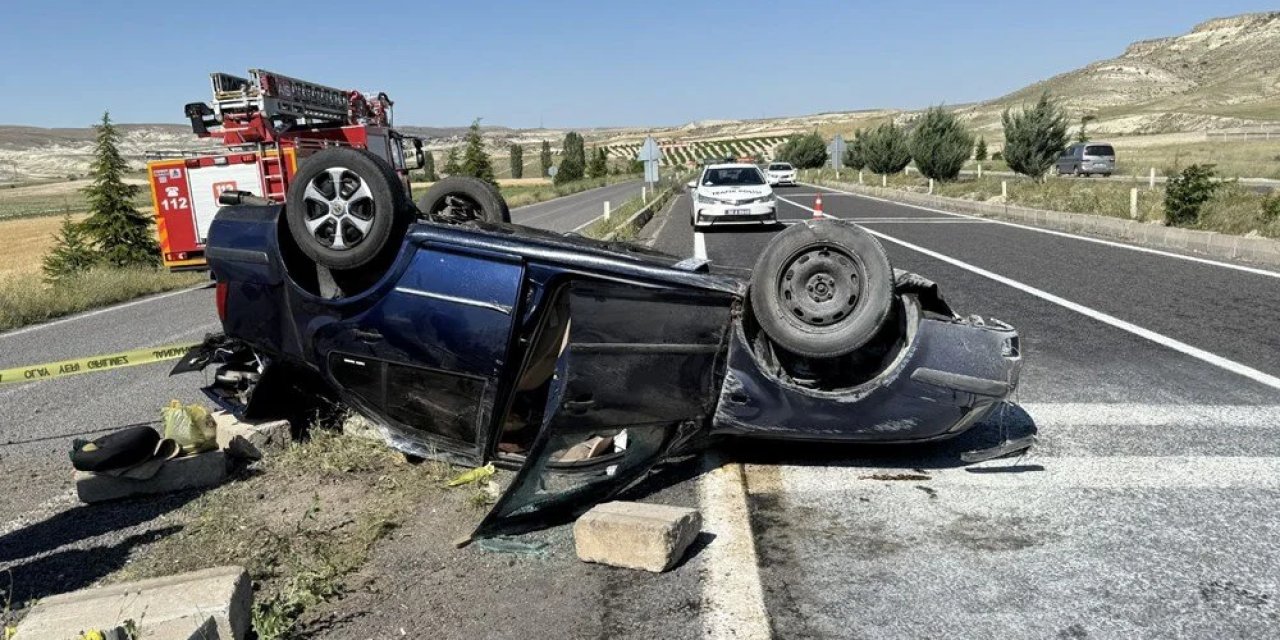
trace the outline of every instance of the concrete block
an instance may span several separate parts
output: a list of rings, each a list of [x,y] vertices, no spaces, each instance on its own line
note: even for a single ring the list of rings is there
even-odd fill
[[[177,575],[88,589],[41,599],[18,626],[16,637],[49,640],[74,640],[87,630],[109,631],[132,619],[137,626],[141,637],[150,640],[186,640],[193,638],[228,640],[241,640],[249,636],[252,605],[252,591],[250,579],[242,567],[226,566]]]
[[[252,460],[259,460],[269,453],[282,451],[288,447],[291,441],[291,428],[288,420],[280,420],[261,422],[244,422],[237,419],[231,414],[224,411],[217,411],[212,414],[216,425],[216,437],[219,448],[224,450],[234,457]]]
[[[678,562],[700,531],[702,518],[696,509],[643,503],[615,501],[598,505],[579,518],[574,527],[574,536],[577,555],[583,561],[654,572],[663,572]]]
[[[224,482],[227,476],[227,455],[221,449],[192,456],[185,456],[166,461],[152,478],[142,480],[118,477],[88,472],[76,471],[74,478],[79,499],[86,504],[146,495],[163,494],[188,489],[215,486]]]

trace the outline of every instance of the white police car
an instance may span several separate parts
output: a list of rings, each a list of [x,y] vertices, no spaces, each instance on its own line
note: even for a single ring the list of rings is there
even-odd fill
[[[777,223],[776,209],[777,205],[776,197],[757,165],[732,163],[707,165],[697,180],[688,183],[691,200],[691,223],[695,229],[721,225],[745,224],[756,225],[772,225]]]

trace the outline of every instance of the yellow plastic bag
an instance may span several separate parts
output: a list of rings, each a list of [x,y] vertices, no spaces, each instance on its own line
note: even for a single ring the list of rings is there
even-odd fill
[[[217,449],[215,422],[207,410],[199,405],[189,405],[184,408],[178,400],[173,400],[162,410],[163,430],[163,437],[174,440],[179,446],[184,456]]]
[[[490,463],[483,466],[471,469],[459,474],[447,482],[447,487],[455,487],[473,483],[478,483],[493,476],[496,470],[493,464]]]

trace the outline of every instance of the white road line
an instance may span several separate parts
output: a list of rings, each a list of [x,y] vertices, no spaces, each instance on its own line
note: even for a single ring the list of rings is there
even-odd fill
[[[837,193],[958,217],[974,219],[1036,232],[1079,240],[1097,244],[1214,266],[1280,279],[1280,272],[1180,254],[1161,250],[1043,228],[1000,220],[928,207],[817,185],[808,185],[820,189],[824,189]]]
[[[0,335],[0,339],[8,338],[104,314],[139,305],[146,304],[209,287],[208,283],[197,286],[139,299],[124,303],[98,309],[48,322],[19,329]]]
[[[1104,323],[1249,379],[1280,391],[1280,378],[1198,348],[1175,339],[1118,318],[1106,313],[1071,301],[1037,288],[926,248],[910,243],[868,228],[867,232],[883,240],[891,242],[925,255],[1011,287]],[[792,201],[778,198],[803,209],[813,210]]]
[[[712,640],[766,640],[771,636],[747,502],[747,494],[741,464],[724,463],[712,453],[707,458],[707,470],[700,479],[698,487],[704,530],[715,536],[704,550],[702,623],[705,638]]]
[[[694,235],[693,257],[704,260],[707,258],[706,250],[706,243],[704,234],[695,230]]]
[[[988,489],[1013,489],[1031,492],[1067,488],[1110,489],[1159,488],[1194,489],[1253,489],[1272,490],[1280,488],[1280,457],[1210,456],[1067,456],[1061,457],[1037,456],[1033,454],[1022,459],[1002,459],[961,468],[929,470],[930,480],[905,482],[873,479],[877,473],[901,473],[901,468],[784,466],[780,470],[788,497],[809,495],[815,493],[846,493],[861,485],[868,490],[876,485],[909,488],[916,484],[938,488],[967,486]],[[1018,465],[1040,465],[1044,470],[1029,470],[1016,473],[982,473],[981,469],[995,469]]]
[[[1073,427],[1175,427],[1196,426],[1220,428],[1280,428],[1280,405],[1195,405],[1128,403],[1027,403],[1018,405],[1029,414],[1039,429]]]
[[[878,217],[856,218],[852,217],[842,219],[860,224],[986,224],[991,221],[980,219],[964,219],[944,217]]]

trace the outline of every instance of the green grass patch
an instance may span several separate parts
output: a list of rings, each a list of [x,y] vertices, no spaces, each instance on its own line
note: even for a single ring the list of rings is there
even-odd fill
[[[203,273],[170,273],[162,270],[142,268],[120,269],[102,268],[69,278],[55,286],[46,285],[38,276],[30,275],[14,276],[0,280],[0,332],[152,294],[196,285],[208,281],[208,275]]]

